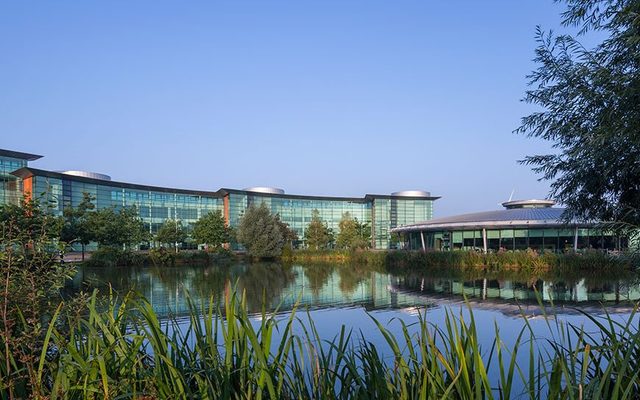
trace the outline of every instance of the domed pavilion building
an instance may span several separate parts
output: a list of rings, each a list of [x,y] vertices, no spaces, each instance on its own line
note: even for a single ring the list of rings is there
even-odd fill
[[[405,249],[444,251],[448,250],[507,251],[512,250],[560,251],[589,249],[618,250],[629,248],[628,238],[601,229],[599,223],[589,223],[567,222],[562,219],[564,208],[556,208],[554,200],[516,200],[502,203],[503,210],[489,211],[437,218],[422,222],[401,226],[391,230],[401,236]]]

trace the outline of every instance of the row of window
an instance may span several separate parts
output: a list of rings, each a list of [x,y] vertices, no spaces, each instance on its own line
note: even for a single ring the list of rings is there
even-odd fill
[[[179,219],[188,224],[194,222],[205,213],[214,210],[224,211],[224,198],[123,189],[107,185],[89,184],[63,179],[40,177],[34,177],[33,193],[36,197],[43,192],[55,211],[60,216],[65,205],[77,206],[82,200],[84,193],[90,193],[95,199],[97,209],[111,207],[136,206],[143,221],[150,225],[150,229],[168,219]],[[320,217],[335,232],[339,231],[339,223],[345,211],[362,222],[372,224],[372,204],[349,201],[338,201],[288,199],[239,194],[229,194],[229,211],[230,225],[237,226],[248,205],[264,202],[267,206],[302,237],[314,210],[318,210]],[[396,226],[398,219],[403,223],[411,223],[431,218],[432,208],[431,201],[398,200],[378,199],[376,203],[375,233],[376,247],[388,248],[389,228]]]
[[[611,233],[596,229],[588,229],[584,228],[578,229],[577,244],[575,229],[516,229],[486,230],[487,244],[487,249],[496,251],[501,250],[523,250],[527,249],[540,250],[552,250],[557,251],[573,249],[576,243],[578,249],[619,249],[628,247],[628,240],[623,237],[619,237]],[[422,249],[422,239],[426,248],[438,250],[484,250],[484,242],[481,230],[473,231],[456,231],[426,232],[421,236],[420,232],[411,232],[408,236],[407,244],[410,249]]]

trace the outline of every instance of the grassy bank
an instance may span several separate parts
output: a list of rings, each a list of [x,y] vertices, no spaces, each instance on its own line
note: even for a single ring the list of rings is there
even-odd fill
[[[183,251],[176,253],[170,250],[162,249],[153,249],[147,252],[134,251],[105,247],[91,253],[88,258],[81,265],[92,267],[114,267],[137,266],[157,266],[196,265],[207,265],[231,262],[237,258],[232,252],[228,251],[209,252],[203,251]]]
[[[610,255],[605,253],[594,251],[580,253],[554,253],[550,252],[540,253],[529,251],[501,252],[484,254],[479,252],[471,251],[424,252],[418,251],[371,251],[323,250],[319,251],[305,250],[295,250],[284,254],[280,260],[287,262],[295,262],[318,263],[326,262],[386,266],[390,271],[399,272],[414,270],[434,269],[443,268],[495,272],[506,271],[510,272],[517,271],[539,274],[550,271],[562,273],[571,273],[596,271],[600,273],[617,273],[637,269],[640,265],[640,256],[632,254]]]
[[[408,251],[395,251],[387,253],[385,260],[385,264],[390,270],[399,272],[419,269],[440,268],[471,269],[480,269],[491,272],[506,271],[521,271],[531,273],[541,273],[553,270],[562,273],[597,271],[605,273],[626,271],[638,268],[640,261],[636,254],[610,255],[595,251],[580,253],[554,253],[550,252],[540,253],[529,251],[503,252],[485,254],[480,252],[466,251],[432,252]]]
[[[340,250],[295,250],[286,252],[282,255],[281,260],[288,263],[295,262],[320,263],[324,262],[357,264],[376,265],[384,266],[388,251],[380,251],[364,250],[360,251]]]
[[[400,272],[442,268],[468,270],[481,270],[485,272],[520,272],[534,274],[541,274],[551,271],[564,274],[594,272],[608,274],[616,274],[638,269],[640,265],[640,256],[633,254],[610,255],[605,253],[594,251],[579,253],[554,253],[550,252],[540,253],[529,251],[501,252],[485,254],[473,251],[424,252],[418,251],[383,251],[361,250],[357,251],[339,250],[290,250],[284,252],[279,260],[285,263],[317,263],[358,264],[385,267],[392,272]],[[205,265],[230,262],[241,259],[252,261],[251,259],[226,250],[217,252],[193,251],[182,251],[178,253],[164,249],[153,249],[147,252],[136,252],[110,248],[104,248],[92,253],[89,259],[83,263],[87,266],[104,267],[144,265],[169,266],[196,264]]]
[[[585,315],[599,327],[595,332],[585,332],[579,327],[549,321],[549,328],[559,340],[545,350],[539,349],[537,340],[525,318],[514,347],[507,347],[501,339],[498,327],[494,327],[494,339],[491,348],[481,348],[477,326],[471,311],[469,319],[449,311],[443,326],[434,326],[421,317],[417,325],[408,326],[399,320],[401,334],[397,337],[371,317],[388,348],[381,348],[368,341],[366,334],[337,327],[334,339],[321,338],[311,320],[302,335],[293,334],[293,326],[300,323],[295,310],[285,319],[263,310],[258,321],[247,313],[245,303],[232,293],[218,309],[212,300],[204,306],[192,305],[188,319],[160,321],[147,301],[130,293],[118,307],[113,299],[105,311],[100,311],[95,296],[87,303],[86,310],[65,330],[55,323],[61,315],[54,315],[44,338],[42,351],[24,365],[21,360],[12,360],[23,374],[33,374],[33,380],[19,374],[7,377],[2,368],[9,354],[2,354],[0,389],[3,398],[8,398],[7,384],[13,384],[15,397],[96,399],[107,398],[168,399],[413,399],[575,398],[632,399],[640,397],[640,335],[634,314],[622,322]]]

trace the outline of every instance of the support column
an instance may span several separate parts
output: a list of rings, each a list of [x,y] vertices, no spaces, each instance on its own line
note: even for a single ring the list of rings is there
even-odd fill
[[[488,283],[486,278],[483,279],[482,295],[482,299],[486,301],[488,288],[487,282]]]
[[[486,228],[483,228],[482,231],[483,245],[483,249],[484,253],[487,253],[488,249],[487,244],[487,237]]]
[[[574,251],[577,251],[578,249],[578,228],[576,225],[575,229],[574,238]]]
[[[425,252],[426,252],[426,249],[424,237],[424,232],[422,231],[420,231],[420,235],[422,244],[422,251]]]

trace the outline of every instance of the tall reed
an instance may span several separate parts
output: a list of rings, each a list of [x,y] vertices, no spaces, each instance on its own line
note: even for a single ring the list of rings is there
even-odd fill
[[[132,293],[117,301],[113,296],[102,310],[95,292],[87,305],[87,314],[66,331],[59,331],[54,319],[48,329],[38,363],[39,385],[21,397],[79,399],[127,398],[144,399],[461,399],[573,399],[632,399],[640,397],[640,336],[636,311],[623,321],[608,315],[603,318],[584,314],[596,327],[596,331],[587,331],[579,326],[547,320],[553,341],[540,341],[525,318],[514,344],[505,343],[496,324],[491,345],[482,347],[473,310],[447,311],[443,325],[433,325],[422,312],[414,325],[399,321],[400,334],[394,335],[391,329],[370,316],[387,346],[381,347],[369,340],[366,332],[353,332],[341,326],[333,339],[322,338],[309,314],[300,314],[296,308],[288,315],[263,309],[258,315],[248,314],[245,297],[230,292],[219,306],[211,299],[202,305],[189,301],[190,311],[185,317],[160,320],[148,301]],[[2,398],[8,398],[6,388],[2,388]]]

